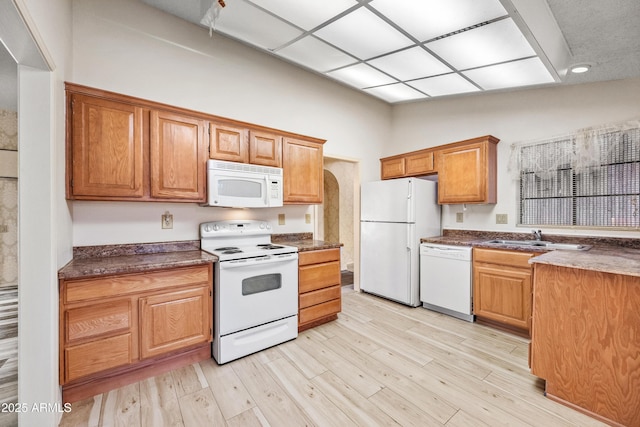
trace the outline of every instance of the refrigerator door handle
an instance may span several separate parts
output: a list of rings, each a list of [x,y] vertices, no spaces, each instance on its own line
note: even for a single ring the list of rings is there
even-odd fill
[[[407,226],[406,229],[407,234],[406,237],[407,237],[406,244],[407,251],[410,252],[411,250],[412,244],[411,239],[412,241],[412,231],[411,226]]]
[[[413,206],[412,195],[413,194],[412,187],[413,182],[410,178],[408,181],[407,193],[406,204],[406,208],[407,222],[411,222],[415,221],[414,214],[412,211]]]

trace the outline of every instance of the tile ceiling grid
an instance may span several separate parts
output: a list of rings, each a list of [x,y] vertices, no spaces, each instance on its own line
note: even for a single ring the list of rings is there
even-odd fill
[[[307,0],[227,0],[227,5],[221,12],[215,30],[243,42],[260,48],[272,54],[359,89],[390,102],[396,102],[462,93],[538,84],[553,83],[553,78],[499,0],[479,2],[475,0],[404,0],[401,8],[395,0],[327,0],[321,3]],[[474,40],[478,38],[488,44],[514,49],[512,53],[478,55],[476,50],[454,57],[451,46],[462,45],[461,39]],[[510,76],[510,70],[527,73],[530,67],[532,71],[533,80],[527,80],[528,76]],[[216,0],[199,0],[202,9]],[[499,28],[507,28],[511,32],[495,33]],[[476,60],[467,60],[475,54]],[[142,0],[153,4],[155,0]],[[385,38],[376,40],[383,33]],[[415,69],[420,63],[424,68]]]

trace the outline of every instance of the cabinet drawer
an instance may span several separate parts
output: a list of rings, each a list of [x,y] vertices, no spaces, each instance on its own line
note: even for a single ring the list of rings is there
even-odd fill
[[[323,288],[334,285],[339,285],[341,280],[340,273],[340,261],[334,261],[332,262],[299,267],[299,293],[303,293]]]
[[[65,282],[64,295],[64,302],[69,303],[87,300],[94,300],[117,296],[191,284],[208,283],[210,279],[209,272],[210,264],[196,266],[143,273],[76,280]]]
[[[122,300],[103,304],[90,306],[67,310],[65,313],[66,319],[65,339],[67,343],[77,340],[118,333],[129,332],[131,325],[131,304],[130,300]]]
[[[120,366],[130,364],[132,360],[132,352],[131,333],[126,334],[99,340],[76,346],[65,349],[65,370],[66,374],[65,383],[87,375]]]
[[[330,249],[310,251],[300,252],[299,255],[299,266],[322,263],[333,261],[338,261],[340,258],[340,248],[333,248],[335,249]]]
[[[310,322],[316,320],[320,318],[339,313],[341,310],[341,299],[336,299],[323,303],[319,304],[306,308],[301,309],[299,315],[299,323],[302,324]]]
[[[525,252],[521,252],[505,250],[484,249],[480,248],[474,248],[473,253],[473,261],[487,263],[511,266],[513,267],[530,269],[531,265],[527,261],[536,254]]]
[[[299,306],[301,309],[332,300],[337,299],[341,297],[341,285],[336,285],[327,288],[321,289],[314,291],[305,293],[300,295],[299,300]]]

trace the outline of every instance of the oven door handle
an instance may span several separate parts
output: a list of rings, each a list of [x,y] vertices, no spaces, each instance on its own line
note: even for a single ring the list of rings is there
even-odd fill
[[[297,261],[297,254],[288,254],[284,255],[265,255],[256,257],[220,262],[220,268],[222,269],[237,268],[255,266],[259,266],[269,264],[281,263],[293,261]]]

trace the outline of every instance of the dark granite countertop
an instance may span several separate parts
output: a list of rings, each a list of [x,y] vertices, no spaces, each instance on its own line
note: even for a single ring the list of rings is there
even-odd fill
[[[147,271],[177,267],[196,265],[216,262],[219,258],[199,249],[199,241],[191,241],[187,242],[173,242],[138,244],[113,245],[74,247],[74,258],[58,271],[58,279],[72,279],[95,276],[143,272]]]
[[[298,247],[299,252],[327,249],[340,248],[344,244],[313,239],[312,233],[291,233],[289,234],[274,234],[271,239],[273,243],[280,243]]]
[[[587,251],[557,250],[550,250],[539,247],[528,247],[488,244],[483,242],[494,239],[515,240],[531,240],[531,235],[524,233],[509,233],[487,232],[468,230],[444,230],[442,236],[426,237],[421,239],[421,243],[427,243],[457,245],[521,251],[534,253],[538,252],[538,255],[530,259],[530,264],[541,263],[552,265],[640,277],[640,239],[601,237],[570,236],[558,235],[544,235],[542,239],[558,243],[577,243],[593,246]]]

